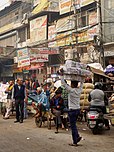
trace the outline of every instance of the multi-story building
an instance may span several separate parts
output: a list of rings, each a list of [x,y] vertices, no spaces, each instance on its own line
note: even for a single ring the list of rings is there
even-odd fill
[[[14,1],[16,2],[12,2],[11,5],[10,5],[6,7],[2,10],[0,12],[0,46],[1,54],[0,56],[1,64],[3,63],[4,66],[1,66],[0,71],[1,69],[1,78],[4,78],[9,77],[10,80],[12,76],[13,78],[13,75],[11,63],[13,64],[13,62],[10,62],[10,65],[8,64],[7,59],[8,58],[12,60],[13,60],[13,58],[16,54],[16,50],[14,50],[18,47],[18,43],[26,41],[28,35],[27,31],[28,27],[27,25],[28,23],[26,22],[29,15],[31,11],[31,3],[24,2],[20,1]],[[5,59],[2,58],[4,57]],[[6,65],[8,66],[5,66]]]

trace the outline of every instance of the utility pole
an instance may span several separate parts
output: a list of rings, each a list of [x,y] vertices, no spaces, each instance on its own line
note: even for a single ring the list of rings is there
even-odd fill
[[[100,36],[100,61],[102,64],[103,68],[105,68],[105,62],[104,51],[103,38],[104,40],[103,34],[103,30],[102,17],[102,6],[101,8],[102,3],[101,0],[99,0],[97,3],[99,11],[99,20],[100,30],[100,34],[99,32]]]

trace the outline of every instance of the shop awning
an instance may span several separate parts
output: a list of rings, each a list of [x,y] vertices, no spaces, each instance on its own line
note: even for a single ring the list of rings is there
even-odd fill
[[[107,75],[102,71],[98,69],[93,68],[91,67],[92,74],[93,73],[99,75],[100,75],[109,79],[113,81],[114,81],[114,77],[110,77]]]

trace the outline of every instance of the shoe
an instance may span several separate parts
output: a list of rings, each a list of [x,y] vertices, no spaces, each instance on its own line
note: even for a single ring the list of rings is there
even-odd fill
[[[82,138],[83,137],[78,137],[77,139],[77,143],[80,142],[80,141]]]
[[[10,118],[8,117],[3,117],[3,119],[7,120],[8,119]]]
[[[16,121],[13,122],[15,123],[20,122],[18,121],[20,120],[16,120]]]
[[[20,120],[20,123],[23,123],[23,120]]]
[[[71,144],[73,143],[69,144],[69,146],[73,146],[77,147],[79,145],[75,144]]]

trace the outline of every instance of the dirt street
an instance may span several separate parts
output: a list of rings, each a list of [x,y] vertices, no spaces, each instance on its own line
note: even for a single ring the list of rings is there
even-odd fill
[[[0,152],[114,152],[114,126],[113,128],[112,126],[110,131],[106,131],[101,135],[92,135],[91,131],[85,126],[87,125],[83,123],[79,123],[78,126],[80,132],[83,138],[84,139],[80,142],[80,146],[76,147],[72,147],[67,144],[72,142],[71,141],[71,135],[70,131],[68,131],[60,130],[60,134],[55,134],[54,131],[54,127],[50,130],[48,130],[45,126],[41,128],[37,128],[34,122],[34,118],[30,118],[26,120],[25,120],[23,124],[18,123],[14,124],[14,118],[12,118],[8,120],[3,120],[1,114],[0,117]]]

